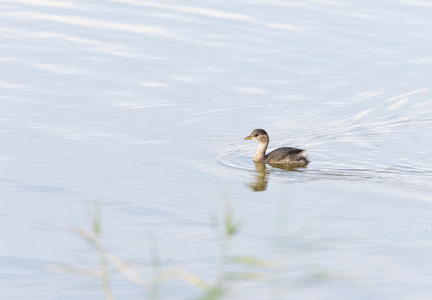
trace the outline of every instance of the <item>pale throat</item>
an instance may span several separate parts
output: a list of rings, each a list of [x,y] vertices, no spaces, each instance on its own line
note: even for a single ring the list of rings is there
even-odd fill
[[[254,162],[262,162],[263,158],[264,160],[266,150],[268,145],[268,143],[258,143],[258,147],[254,156]]]

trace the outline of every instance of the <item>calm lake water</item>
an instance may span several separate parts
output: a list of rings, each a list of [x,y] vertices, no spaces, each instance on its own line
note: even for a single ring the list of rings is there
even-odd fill
[[[277,262],[277,268],[227,265],[228,271],[256,272],[266,276],[262,279],[230,282],[228,299],[429,299],[432,292],[432,4],[427,1],[285,1],[281,0],[231,1],[173,1],[108,0],[104,1],[5,0],[0,2],[0,133],[1,191],[0,234],[0,299],[105,299],[100,279],[73,272],[98,270],[98,253],[74,231],[73,226],[91,230],[94,211],[100,211],[104,250],[128,262],[141,277],[151,281],[155,254],[160,258],[159,271],[176,269],[180,274],[191,273],[211,283],[218,271],[221,237],[215,234],[215,218],[222,222],[228,206],[240,228],[232,241],[229,254]],[[252,159],[257,143],[242,140],[255,128],[267,129],[271,139],[269,148],[292,146],[307,149],[311,162],[308,167],[291,171],[269,166],[255,166]],[[159,299],[197,299],[204,291],[177,275],[159,284]],[[115,299],[148,299],[152,294],[134,283],[112,266],[111,286]]]

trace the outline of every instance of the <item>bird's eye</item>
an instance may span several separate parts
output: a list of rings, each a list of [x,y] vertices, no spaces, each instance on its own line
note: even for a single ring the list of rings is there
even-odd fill
[[[258,134],[255,134],[254,137],[258,137]]]

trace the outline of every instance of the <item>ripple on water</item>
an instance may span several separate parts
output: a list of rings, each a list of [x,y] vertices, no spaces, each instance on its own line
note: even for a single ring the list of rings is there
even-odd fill
[[[301,117],[287,118],[285,111],[273,113],[262,118],[271,137],[270,150],[283,146],[293,146],[307,149],[312,162],[306,168],[290,172],[267,165],[266,173],[279,182],[294,182],[309,180],[374,180],[395,185],[403,184],[407,185],[428,186],[432,173],[431,160],[426,156],[429,143],[420,137],[416,139],[424,143],[406,145],[404,141],[413,139],[413,135],[420,135],[430,123],[431,104],[425,105],[429,100],[423,96],[428,93],[430,89],[421,89],[395,96],[393,91],[382,89],[362,94],[353,100],[354,105],[340,104],[325,113],[325,110],[316,110],[312,113],[303,113]],[[217,173],[226,174],[228,170],[237,174],[256,172],[252,159],[256,145],[243,145],[239,142],[234,142],[228,145],[214,145],[213,158],[219,164]],[[419,115],[418,107],[423,109]]]
[[[402,148],[400,141],[414,135],[431,122],[431,106],[425,104],[427,98],[417,98],[428,92],[424,89],[414,92],[407,92],[397,96],[384,89],[376,91],[365,92],[350,100],[351,104],[335,101],[332,106],[316,103],[317,99],[309,100],[318,106],[311,110],[306,110],[301,106],[310,107],[312,103],[304,103],[305,99],[294,99],[291,106],[281,103],[249,105],[247,101],[241,102],[213,102],[193,103],[186,101],[155,103],[151,100],[136,100],[120,101],[82,116],[79,123],[68,124],[63,120],[45,128],[66,138],[75,139],[98,139],[109,148],[126,153],[140,153],[153,161],[186,163],[198,169],[218,175],[250,178],[264,171],[271,179],[280,182],[297,182],[319,180],[376,180],[419,185],[427,185],[431,176],[431,166],[429,160],[412,160],[413,152],[423,152],[423,158],[428,154],[429,144],[410,145],[410,149]],[[271,140],[269,151],[282,146],[291,146],[307,149],[311,162],[307,167],[289,171],[269,165],[263,170],[256,167],[252,159],[257,144],[242,140],[253,128],[237,127],[233,119],[243,114],[257,116],[254,126],[264,127],[269,133]],[[217,134],[222,131],[223,138]],[[419,107],[422,113],[419,119]],[[414,102],[410,97],[417,97]]]

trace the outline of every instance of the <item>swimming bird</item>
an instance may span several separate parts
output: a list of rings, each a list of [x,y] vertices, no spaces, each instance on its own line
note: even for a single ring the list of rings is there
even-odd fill
[[[265,153],[269,143],[269,137],[266,131],[262,129],[254,129],[249,136],[248,136],[243,139],[248,140],[254,140],[258,142],[258,147],[253,159],[255,163],[283,164],[307,165],[310,162],[305,154],[306,150],[289,147],[284,147],[276,149],[267,154]]]

